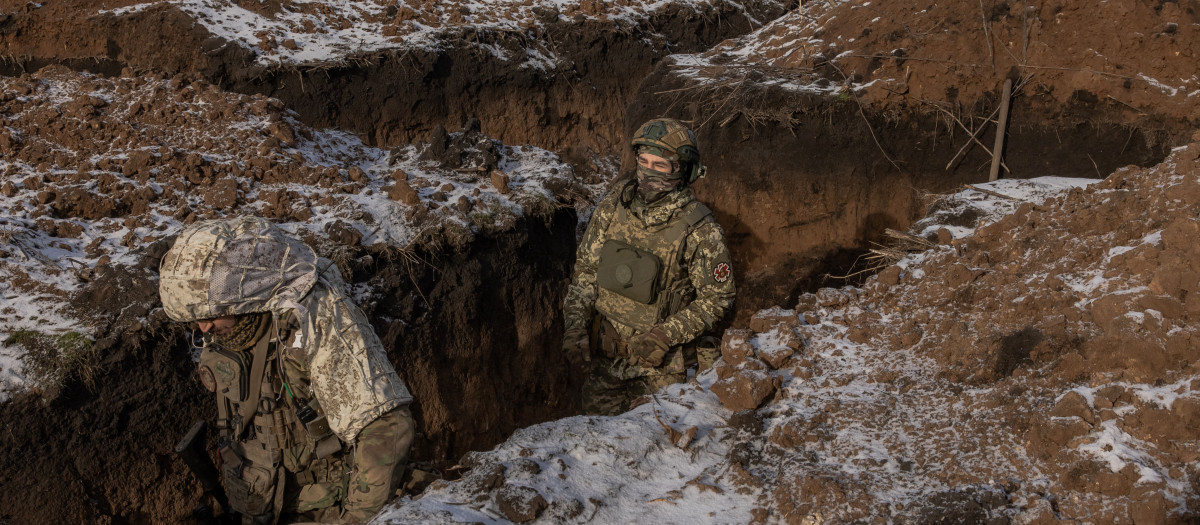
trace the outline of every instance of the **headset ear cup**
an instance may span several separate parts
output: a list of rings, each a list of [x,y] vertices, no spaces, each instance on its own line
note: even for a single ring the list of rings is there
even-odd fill
[[[707,171],[707,167],[696,161],[692,166],[689,174],[688,181],[689,186],[706,175]]]

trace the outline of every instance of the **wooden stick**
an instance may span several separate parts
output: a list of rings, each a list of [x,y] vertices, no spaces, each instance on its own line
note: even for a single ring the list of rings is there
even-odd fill
[[[965,142],[964,144],[947,165],[945,169],[949,171],[961,156],[968,150],[970,145],[978,142],[977,137],[996,114],[1000,108],[996,108],[988,117],[984,123],[980,124],[976,130],[969,133],[970,140]],[[965,130],[966,128],[957,117],[950,115]]]
[[[997,180],[999,172],[1005,137],[1007,120],[1012,89],[1012,79],[1010,78],[1005,80],[1003,88],[1002,98],[999,118],[997,123],[996,136],[992,153],[992,161],[989,182]]]
[[[1002,194],[989,190],[981,188],[968,184],[964,184],[965,188],[996,197],[1011,200],[1018,201],[1022,200],[1014,197]]]

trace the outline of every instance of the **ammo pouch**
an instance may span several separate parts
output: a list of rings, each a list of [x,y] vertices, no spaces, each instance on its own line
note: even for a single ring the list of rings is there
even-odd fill
[[[245,461],[240,452],[238,444],[228,444],[220,448],[222,463],[222,477],[230,507],[244,516],[252,518],[257,523],[273,523],[274,517],[277,476],[278,469]]]
[[[597,283],[603,288],[634,301],[644,304],[654,303],[658,294],[658,280],[662,265],[661,259],[654,254],[618,240],[610,239],[601,248],[597,273]]]

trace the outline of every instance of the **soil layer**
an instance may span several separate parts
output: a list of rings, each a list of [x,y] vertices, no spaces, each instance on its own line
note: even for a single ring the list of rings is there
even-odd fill
[[[255,61],[256,53],[212,35],[178,8],[165,4],[122,16],[96,14],[102,5],[110,10],[122,3],[93,1],[82,4],[11,7],[0,5],[0,43],[8,50],[0,72],[11,75],[55,63],[116,76],[123,67],[201,78],[234,92],[263,94],[280,99],[312,127],[332,127],[355,132],[374,145],[391,146],[423,139],[438,125],[455,130],[474,117],[480,120],[483,132],[509,144],[532,144],[552,150],[579,148],[605,155],[624,141],[620,116],[644,75],[669,53],[702,51],[723,40],[743,34],[795,7],[795,2],[689,3],[670,4],[640,23],[549,12],[526,32],[449,27],[437,38],[443,43],[434,49],[402,46],[394,50],[344,58],[333,63],[268,68]],[[521,57],[534,42],[554,49],[554,68],[523,67],[486,50],[502,49]]]

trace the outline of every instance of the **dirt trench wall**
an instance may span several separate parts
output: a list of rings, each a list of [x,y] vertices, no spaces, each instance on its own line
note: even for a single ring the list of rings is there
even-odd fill
[[[824,97],[783,92],[772,88],[697,88],[694,80],[675,76],[666,63],[646,79],[626,114],[626,130],[630,135],[642,122],[662,115],[678,118],[696,127],[703,161],[709,168],[708,175],[694,186],[697,196],[712,208],[730,243],[739,290],[734,324],[744,324],[755,311],[776,305],[791,306],[800,293],[848,282],[828,275],[844,276],[871,266],[862,256],[877,243],[885,243],[884,229],[904,230],[923,215],[930,195],[988,180],[991,158],[981,146],[973,145],[946,170],[969,137],[951,119],[926,107],[882,114],[861,106],[851,97]],[[1146,118],[1140,126],[1109,117],[1122,109],[1082,94],[1065,107],[1031,97],[1014,100],[1004,156],[1012,177],[1025,178],[1041,176],[1101,177],[1124,165],[1151,166],[1165,157],[1171,144],[1181,142],[1191,131],[1179,120]],[[999,96],[975,102],[964,114],[989,114]],[[989,128],[977,138],[991,149],[995,132]],[[624,166],[632,166],[632,155],[626,152]]]
[[[6,452],[0,455],[0,523],[43,524],[82,523],[171,523],[179,521],[198,503],[199,491],[173,453],[173,447],[196,419],[215,417],[215,403],[195,378],[195,368],[186,346],[183,327],[170,323],[158,307],[156,265],[166,246],[160,243],[145,251],[136,267],[100,267],[95,280],[84,287],[72,307],[101,326],[93,348],[95,377],[91,387],[77,380],[67,382],[59,392],[34,391],[23,393],[0,406],[0,448]]]
[[[560,305],[570,269],[576,217],[567,209],[544,222],[534,218],[506,233],[479,237],[461,253],[418,253],[388,262],[381,254],[357,254],[350,263],[354,282],[369,281],[375,288],[374,301],[363,304],[397,369],[413,393],[418,435],[411,460],[441,470],[455,463],[466,451],[490,449],[517,428],[578,412],[578,379],[561,372],[566,366],[555,344],[561,336]],[[80,311],[104,327],[97,336],[94,388],[72,380],[59,392],[29,392],[0,406],[0,502],[0,523],[40,524],[81,523],[141,524],[182,522],[199,501],[200,489],[172,449],[196,419],[212,421],[216,414],[211,394],[201,388],[187,346],[183,326],[170,322],[159,307],[155,271],[169,239],[148,247],[137,267],[103,268],[72,302]]]
[[[724,39],[741,35],[757,27],[738,4],[727,2],[714,6],[670,5],[649,21],[636,25],[619,20],[561,19],[557,13],[548,13],[539,25],[525,32],[463,29],[440,37],[439,50],[405,49],[349,58],[339,65],[266,67],[256,63],[254,53],[213,36],[178,9],[165,5],[122,16],[78,17],[62,6],[17,9],[0,17],[0,41],[8,50],[0,62],[0,71],[11,76],[55,62],[112,76],[124,67],[198,76],[231,91],[277,97],[313,127],[332,127],[355,132],[374,145],[389,146],[423,140],[436,125],[457,130],[473,117],[481,120],[483,133],[509,144],[531,144],[557,151],[572,149],[606,154],[623,142],[621,115],[642,78],[669,53],[701,51]],[[500,59],[482,45],[522,58],[526,47],[548,44],[557,57],[551,70]],[[743,2],[755,21],[769,21],[795,6],[795,2]]]
[[[414,410],[422,437],[415,445],[416,456],[446,468],[468,451],[490,449],[518,428],[579,412],[578,380],[564,373],[568,366],[559,351],[562,326],[560,311],[573,258],[575,212],[559,211],[548,224],[532,219],[494,238],[480,237],[461,254],[421,262],[395,263],[379,269],[370,282],[377,283],[380,295],[372,312],[378,332],[398,370],[415,397]]]

